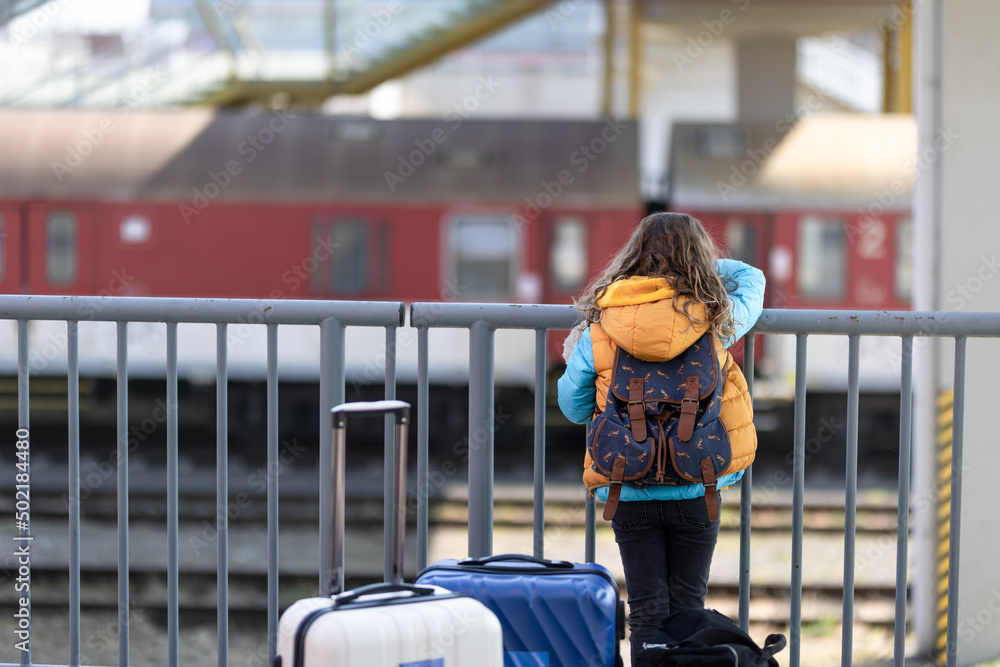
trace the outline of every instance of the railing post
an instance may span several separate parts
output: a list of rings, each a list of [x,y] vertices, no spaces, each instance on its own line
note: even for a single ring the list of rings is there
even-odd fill
[[[752,497],[752,465],[745,470],[740,486],[740,559],[739,582],[738,619],[741,629],[749,631],[750,552]],[[752,331],[745,334],[743,355],[744,373],[751,401],[753,397],[755,361],[755,335]]]
[[[216,478],[217,496],[216,520],[217,524],[217,576],[218,580],[217,607],[218,663],[219,667],[227,667],[229,662],[228,565],[228,491],[229,487],[228,472],[228,344],[227,339],[228,325],[220,322],[217,326],[217,362],[216,367],[217,400],[216,404],[217,472]]]
[[[125,667],[129,666],[129,584],[128,493],[129,489],[128,480],[128,365],[127,322],[117,322],[117,421],[118,437],[117,486],[118,524],[118,603],[119,665]]]
[[[961,531],[961,506],[963,471],[963,455],[965,388],[966,346],[967,340],[965,336],[956,336],[955,341],[954,378],[954,405],[953,410],[949,544],[948,594],[946,658],[946,667],[954,667],[959,664],[958,657],[959,653],[958,634],[960,543]]]
[[[789,657],[789,667],[799,667],[800,661],[801,617],[802,608],[804,500],[804,471],[806,400],[807,334],[796,334],[795,406],[794,412],[793,477],[793,526],[791,556],[791,593]]]
[[[860,339],[857,334],[849,335],[847,415],[847,449],[846,454],[844,556],[842,632],[842,667],[851,667],[853,656],[853,630],[855,578],[855,557],[858,457],[859,387],[859,361]]]
[[[81,601],[80,534],[80,415],[79,392],[80,387],[79,374],[79,332],[78,321],[67,321],[68,413],[69,423],[68,427],[69,445],[68,457],[69,550],[70,636],[69,659],[70,667],[80,667]]]
[[[537,329],[536,335],[535,391],[534,396],[534,506],[533,527],[534,539],[533,556],[540,558],[544,557],[545,512],[544,505],[545,495],[544,491],[545,477],[545,440],[547,380],[546,375],[547,358],[546,341],[546,329]]]
[[[429,504],[431,493],[429,482],[429,404],[428,353],[428,327],[418,326],[417,404],[416,409],[417,437],[417,470],[416,491],[417,513],[417,572],[421,571],[426,567],[428,556]]]
[[[468,446],[469,454],[469,531],[468,544],[470,557],[483,557],[492,555],[493,515],[494,450],[493,415],[494,389],[493,385],[494,357],[494,328],[481,319],[470,326],[470,365]]]
[[[913,397],[912,387],[913,371],[913,336],[902,336],[902,356],[900,406],[900,429],[898,475],[896,582],[894,622],[894,644],[893,667],[904,667],[905,656],[908,547],[912,411]]]
[[[344,555],[341,544],[335,555],[331,543],[331,508],[332,486],[331,474],[332,454],[332,430],[333,424],[330,410],[337,405],[344,402],[345,388],[345,335],[344,326],[336,317],[328,317],[321,324],[320,401],[319,464],[320,496],[320,524],[319,528],[320,542],[320,595],[329,596],[332,589],[343,590],[343,572],[341,567],[338,576],[340,582],[333,582],[332,561],[334,556],[342,566]]]
[[[178,399],[177,348],[177,322],[167,322],[167,329],[167,469],[167,506],[168,546],[167,550],[168,566],[168,657],[167,664],[171,667],[177,667],[179,662],[179,564],[178,541],[179,519],[178,458],[179,453],[177,404]]]
[[[273,665],[277,649],[279,615],[278,602],[279,520],[278,513],[280,464],[279,459],[278,388],[278,325],[274,323],[267,323],[267,458],[268,464],[267,483],[268,585],[268,664]]]
[[[384,475],[383,486],[384,508],[383,548],[384,556],[384,581],[392,581],[393,570],[392,537],[394,514],[397,508],[393,506],[393,495],[395,471],[395,451],[394,442],[396,427],[394,416],[390,414],[385,416],[384,449]],[[389,401],[396,398],[395,385],[396,368],[395,364],[396,344],[396,329],[392,327],[385,327],[385,364],[384,373],[385,377],[384,398]],[[402,521],[405,528],[405,514],[395,515],[395,520]],[[402,502],[405,508],[405,497]]]
[[[30,371],[29,358],[28,321],[21,318],[18,322],[18,422],[17,439],[28,443],[27,453],[28,471],[27,494],[30,500],[30,402],[29,385]],[[21,547],[27,547],[30,551],[31,540],[29,523],[24,521],[18,531],[17,544]],[[30,566],[24,582],[29,617],[28,624],[30,629],[31,599]],[[21,651],[21,665],[31,665],[31,650],[29,637],[26,651]]]

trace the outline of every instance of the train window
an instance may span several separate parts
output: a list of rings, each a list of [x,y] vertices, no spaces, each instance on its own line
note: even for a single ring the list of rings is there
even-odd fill
[[[497,216],[467,216],[455,220],[450,229],[450,248],[452,260],[452,277],[455,289],[462,298],[473,297],[503,298],[513,295],[517,248],[517,230],[509,218]]]
[[[363,292],[367,286],[367,227],[365,221],[353,220],[333,223],[330,236],[332,243],[332,287],[335,292]]]
[[[551,277],[556,288],[565,292],[572,292],[581,287],[586,277],[587,271],[587,259],[586,228],[582,219],[574,217],[564,217],[557,220],[554,231],[550,257],[551,271]]]
[[[846,280],[846,241],[843,221],[838,219],[803,217],[800,221],[798,256],[798,285],[799,295],[804,298],[832,299],[841,297],[845,294]]]
[[[899,300],[908,301],[912,299],[913,275],[913,226],[911,220],[900,220],[897,226],[896,239],[896,267],[895,272],[896,294]]]
[[[756,229],[740,220],[730,220],[726,228],[726,246],[732,258],[752,265],[756,265]]]
[[[65,284],[72,283],[76,280],[77,272],[77,238],[77,218],[72,212],[51,212],[47,218],[46,238],[46,270],[48,282],[52,284]]]

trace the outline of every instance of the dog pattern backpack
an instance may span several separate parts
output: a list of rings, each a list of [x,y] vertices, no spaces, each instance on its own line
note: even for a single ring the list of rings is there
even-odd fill
[[[613,373],[604,412],[587,425],[587,443],[594,470],[610,478],[610,489],[604,513],[605,520],[611,520],[616,512],[622,484],[640,488],[649,484],[683,485],[703,482],[710,520],[718,518],[717,478],[730,472],[732,453],[728,431],[720,418],[723,390],[728,367],[720,369],[713,334],[706,333],[681,354],[667,361],[653,362],[641,360],[619,347],[616,352]]]

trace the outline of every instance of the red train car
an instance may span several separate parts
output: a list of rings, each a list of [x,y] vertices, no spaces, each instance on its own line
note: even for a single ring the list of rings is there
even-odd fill
[[[0,168],[0,218],[4,239],[0,290],[9,293],[420,300],[446,299],[567,303],[643,213],[638,191],[636,128],[616,122],[377,120],[274,113],[258,115],[181,111],[131,113],[7,111],[0,116],[9,137]]]
[[[639,194],[637,130],[634,124],[600,121],[427,119],[392,121],[286,113],[241,114],[191,110],[149,112],[4,110],[0,114],[6,141],[0,159],[0,293],[250,298],[304,298],[411,301],[445,300],[568,303],[645,213]],[[497,438],[529,443],[534,345],[516,336],[532,332],[499,332],[496,341],[497,401],[514,416]],[[315,439],[318,364],[305,362],[298,336],[279,336],[283,436]],[[464,381],[461,332],[442,331],[430,336],[436,438],[447,444],[460,440],[466,427],[450,417]],[[251,346],[242,344],[230,357],[232,437],[253,441],[261,431],[263,365],[258,360],[237,358]],[[211,432],[213,416],[205,412],[214,364],[212,331],[179,332],[202,337],[187,347],[206,353],[181,367],[181,399],[199,407],[180,411],[191,427]],[[348,332],[347,372],[352,400],[381,394],[372,360],[383,359],[380,337],[352,327]],[[141,327],[144,344],[129,353],[131,382],[132,409],[153,404],[163,390],[153,371],[162,365],[162,346],[153,327]],[[113,426],[114,376],[106,373],[86,384],[84,406],[102,404],[108,409],[83,411],[84,428],[107,429]],[[98,360],[88,368],[114,369],[113,329],[81,339],[80,360]],[[401,396],[411,391],[416,365],[415,345],[401,345],[397,362]],[[34,323],[31,334],[38,342],[60,339],[59,324]],[[32,370],[57,375],[61,354]],[[0,340],[14,350],[15,329],[0,327]],[[16,358],[6,355],[0,374],[16,374]],[[57,442],[65,409],[50,414]],[[552,359],[559,359],[561,336],[552,336]]]
[[[238,114],[194,110],[152,111],[0,111],[6,137],[0,164],[0,289],[4,293],[403,300],[448,300],[567,303],[599,271],[651,205],[640,198],[637,125],[616,121],[407,119],[390,121],[284,113]],[[767,307],[907,309],[910,302],[910,205],[916,134],[910,117],[812,116],[794,124],[760,125],[684,123],[673,128],[668,207],[696,214],[732,255],[762,268],[768,277]],[[496,394],[504,406],[530,405],[533,347],[497,339],[497,381],[516,394]],[[766,397],[787,398],[793,361],[781,340],[769,339],[758,347],[760,431],[767,432]],[[810,389],[842,392],[846,376],[841,352],[810,344]],[[866,367],[862,382],[883,392],[899,379],[889,367],[882,374]],[[445,338],[431,356],[455,357],[454,341]],[[551,358],[558,364],[561,337],[552,336]]]

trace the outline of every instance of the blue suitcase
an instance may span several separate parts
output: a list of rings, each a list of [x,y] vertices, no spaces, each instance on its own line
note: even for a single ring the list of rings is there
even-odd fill
[[[476,598],[497,615],[503,628],[504,667],[614,667],[621,664],[620,642],[624,637],[624,604],[620,601],[617,583],[607,569],[594,563],[582,564],[542,559],[524,555],[508,554],[483,558],[462,560],[446,559],[428,566],[416,579],[418,585],[434,585]]]

